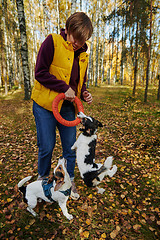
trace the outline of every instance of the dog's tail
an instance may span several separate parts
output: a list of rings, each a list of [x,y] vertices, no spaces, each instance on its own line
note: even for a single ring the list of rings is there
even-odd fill
[[[27,203],[27,199],[25,198],[26,194],[26,186],[23,186],[24,184],[32,178],[32,176],[29,176],[23,179],[18,183],[18,187],[19,191],[23,194],[23,199],[25,203]]]
[[[29,177],[26,177],[19,182],[18,184],[18,188],[22,187],[24,184],[32,178],[32,176],[27,176]]]
[[[104,166],[108,169],[110,169],[112,167],[113,157],[111,155],[109,158],[108,156],[105,162],[104,161]]]

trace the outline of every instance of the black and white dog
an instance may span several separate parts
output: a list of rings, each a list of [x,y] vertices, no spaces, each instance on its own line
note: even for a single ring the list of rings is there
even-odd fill
[[[112,168],[113,157],[109,157],[105,160],[104,164],[96,163],[95,162],[95,150],[97,137],[96,132],[98,128],[99,127],[103,127],[102,123],[95,119],[91,117],[86,116],[84,113],[80,112],[81,113],[78,113],[77,117],[81,119],[81,123],[85,127],[79,130],[82,131],[82,132],[74,144],[71,149],[76,151],[77,164],[82,178],[87,186],[89,187],[97,187],[98,191],[99,193],[103,193],[105,190],[101,188],[98,188],[97,186],[102,180],[107,175],[111,177],[115,174],[117,170],[117,166],[115,165],[114,164]]]
[[[18,186],[19,190],[23,193],[24,200],[28,205],[27,209],[33,216],[37,216],[37,213],[32,209],[36,207],[37,203],[37,199],[42,199],[47,202],[50,202],[57,201],[59,205],[62,210],[63,214],[66,218],[70,220],[74,217],[70,214],[69,214],[67,209],[66,204],[71,192],[71,186],[72,186],[70,178],[68,173],[66,169],[65,159],[64,158],[60,158],[58,162],[58,164],[54,170],[54,174],[53,175],[50,179],[38,180],[31,183],[26,186],[22,186],[33,177],[29,176],[23,179],[18,183]]]

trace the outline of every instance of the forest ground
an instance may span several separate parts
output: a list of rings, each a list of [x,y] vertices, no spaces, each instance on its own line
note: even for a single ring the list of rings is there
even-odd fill
[[[75,180],[80,196],[79,200],[75,201],[70,198],[67,203],[69,212],[74,216],[74,220],[68,221],[63,215],[56,202],[51,204],[42,202],[35,208],[40,217],[34,218],[26,209],[26,205],[22,200],[21,194],[17,190],[16,185],[24,176],[33,175],[33,180],[37,179],[37,159],[36,130],[34,120],[32,113],[32,101],[27,101],[23,100],[23,92],[19,91],[14,92],[6,97],[0,97],[0,180],[0,197],[1,201],[0,208],[0,239],[55,239],[59,240],[66,239],[101,239],[146,240],[159,239],[160,211],[159,204],[160,188],[159,176],[160,164],[160,136],[159,132],[160,106],[160,102],[156,101],[156,93],[155,89],[149,89],[148,98],[148,103],[143,104],[143,89],[138,89],[135,99],[132,96],[132,89],[128,87],[114,87],[105,86],[98,88],[89,88],[94,98],[94,102],[91,106],[83,103],[86,115],[90,115],[102,122],[105,126],[98,130],[98,138],[96,150],[96,162],[102,162],[110,155],[114,156],[114,163],[118,168],[117,172],[113,178],[106,177],[100,185],[106,189],[103,195],[98,194],[95,189],[91,189],[86,187],[83,182],[76,166],[75,173]],[[57,132],[57,143],[53,154],[52,169],[56,166],[57,161],[62,152],[59,137]],[[77,128],[77,136],[79,133],[79,125]]]

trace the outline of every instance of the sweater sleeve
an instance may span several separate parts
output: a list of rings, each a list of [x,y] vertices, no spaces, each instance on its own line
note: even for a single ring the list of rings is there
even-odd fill
[[[86,88],[87,74],[87,70],[86,70],[84,78],[84,80],[81,91],[81,98],[84,102],[85,101],[83,97],[83,93],[84,91],[88,91]]]
[[[53,60],[54,52],[54,45],[52,35],[49,35],[44,41],[42,44],[38,53],[35,70],[35,79],[45,87],[55,91],[58,92],[65,92],[68,90],[69,86],[63,80],[55,78],[57,77],[49,73],[49,68]]]

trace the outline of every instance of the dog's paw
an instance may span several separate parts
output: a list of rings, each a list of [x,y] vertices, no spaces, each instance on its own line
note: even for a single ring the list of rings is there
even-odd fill
[[[113,157],[111,155],[109,158],[108,156],[105,162],[104,161],[104,166],[108,169],[110,169],[112,165],[113,159]]]
[[[110,177],[114,177],[113,176],[117,171],[117,166],[115,165],[112,166],[114,167],[110,170],[108,170],[108,174]]]
[[[117,171],[117,166],[115,165],[113,165],[113,174],[114,172],[113,176]]]
[[[66,216],[68,220],[72,220],[73,219],[73,215],[69,214]]]
[[[103,194],[105,190],[105,189],[97,187],[96,187],[98,191],[97,192],[101,194]]]
[[[27,207],[27,210],[35,217],[39,216],[38,215],[34,210],[29,207]]]

